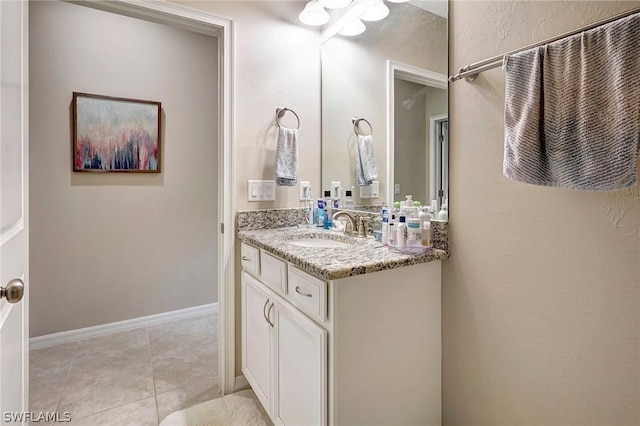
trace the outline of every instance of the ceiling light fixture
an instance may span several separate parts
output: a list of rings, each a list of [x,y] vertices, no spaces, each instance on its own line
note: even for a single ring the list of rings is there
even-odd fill
[[[388,2],[393,3],[404,3],[410,1],[408,0],[387,0]]]
[[[324,8],[320,3],[319,0],[309,0],[302,11],[298,17],[301,22],[307,25],[314,26],[318,26],[326,24],[329,21],[330,17]]]
[[[349,5],[352,1],[353,0],[320,0],[320,4],[324,7],[328,9],[338,9],[343,8]]]
[[[367,10],[365,14],[361,16],[361,19],[367,21],[378,21],[383,19],[390,14],[389,8],[385,5],[383,0],[380,1]]]
[[[356,19],[356,20],[352,22],[348,25],[341,31],[340,32],[341,35],[350,36],[355,36],[361,34],[366,30],[366,26],[365,25],[360,19]]]

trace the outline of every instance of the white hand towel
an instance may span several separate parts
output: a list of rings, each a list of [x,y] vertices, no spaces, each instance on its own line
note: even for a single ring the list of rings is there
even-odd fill
[[[279,186],[293,186],[297,185],[298,179],[298,130],[283,127],[279,127],[276,152],[276,184]]]
[[[510,56],[506,66],[505,130],[504,176],[526,183],[583,190],[613,190],[632,186],[636,183],[638,156],[640,139],[640,17],[638,13],[591,30]]]
[[[370,135],[365,136],[361,135],[357,135],[356,142],[355,168],[357,185],[362,186],[368,185],[378,178],[377,166],[373,146],[372,136]]]

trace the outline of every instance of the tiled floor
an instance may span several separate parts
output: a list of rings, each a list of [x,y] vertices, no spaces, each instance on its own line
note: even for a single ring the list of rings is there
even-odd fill
[[[30,351],[30,412],[70,412],[73,425],[157,425],[170,413],[220,396],[217,389],[218,374],[217,333],[217,314],[211,314],[51,347]]]

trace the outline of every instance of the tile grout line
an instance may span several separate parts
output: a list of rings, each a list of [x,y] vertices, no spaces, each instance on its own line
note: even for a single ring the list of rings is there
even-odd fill
[[[78,354],[78,350],[79,342],[76,342],[74,350],[74,354],[69,365],[62,390],[58,399],[55,409],[56,412],[59,412],[60,408],[60,403],[61,403],[66,390],[70,375],[71,370]]]
[[[156,415],[156,424],[160,424],[159,408],[158,405],[157,394],[155,381],[155,377],[153,365],[151,346],[150,340],[151,340],[148,326],[145,327],[146,330],[148,342],[149,358],[151,370],[151,374],[153,385],[153,394],[155,403],[156,411],[155,409]]]

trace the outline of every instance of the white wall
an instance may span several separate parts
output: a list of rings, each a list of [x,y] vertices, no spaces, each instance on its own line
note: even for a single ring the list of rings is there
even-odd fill
[[[504,75],[498,68],[481,74],[475,82],[458,81],[450,85],[450,184],[451,260],[443,263],[443,416],[445,425],[640,425],[640,194],[638,187],[614,192],[582,192],[528,185],[511,181],[502,176]],[[450,70],[574,29],[638,6],[640,2],[603,2],[451,1]]]
[[[217,42],[215,38],[58,1],[30,3],[30,55],[31,307],[31,337],[35,336],[143,316],[217,301],[216,265],[217,159]],[[72,173],[71,168],[70,103],[73,91],[150,100],[163,102],[162,174],[104,174]]]

